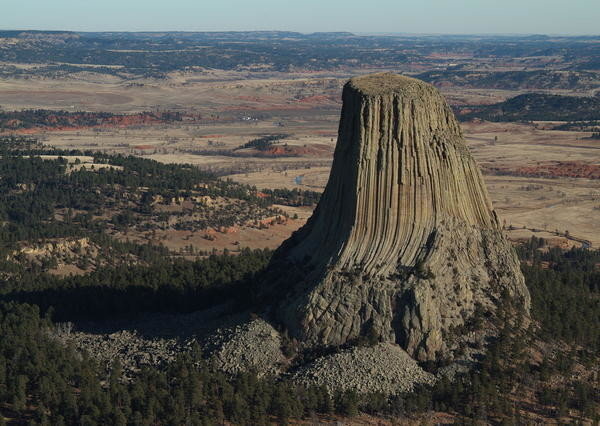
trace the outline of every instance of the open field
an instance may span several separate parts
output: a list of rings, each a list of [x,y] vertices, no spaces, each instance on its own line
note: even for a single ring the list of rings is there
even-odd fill
[[[463,126],[471,150],[482,167],[490,195],[502,221],[508,226],[553,230],[568,231],[573,236],[590,240],[594,246],[600,246],[600,180],[568,177],[542,178],[511,175],[517,170],[541,164],[551,164],[563,161],[577,162],[600,167],[600,142],[582,138],[588,135],[583,133],[541,130],[531,125],[499,123],[469,123]],[[268,188],[285,186],[291,188],[322,190],[327,182],[328,167],[316,167],[312,169],[281,172],[274,170],[227,176],[241,182]]]
[[[152,233],[132,233],[115,235],[119,240],[144,243],[148,241],[161,244],[170,250],[187,258],[195,259],[197,251],[208,252],[215,251],[220,254],[225,250],[234,253],[243,248],[275,249],[296,230],[305,223],[312,212],[312,208],[295,208],[287,206],[277,206],[292,215],[297,214],[298,219],[289,219],[282,223],[277,223],[274,218],[268,218],[261,221],[265,227],[237,226],[230,227],[219,231],[212,229],[201,231],[171,230],[165,231],[160,230]],[[192,253],[188,249],[191,245],[195,249]]]
[[[207,71],[200,73],[172,73],[167,80],[141,80],[134,84],[111,78],[56,80],[4,80],[0,82],[0,100],[5,109],[41,108],[129,113],[157,110],[190,112],[202,116],[199,121],[112,128],[87,128],[65,131],[44,131],[34,135],[46,144],[60,148],[89,150],[138,155],[163,162],[188,163],[213,171],[228,179],[262,188],[282,188],[321,191],[326,183],[337,135],[341,87],[352,72],[294,73],[270,73],[261,75],[231,71]],[[482,168],[495,206],[507,227],[558,230],[600,246],[600,180],[571,177],[575,168],[600,166],[600,141],[588,139],[590,133],[549,130],[551,123],[538,122],[533,124],[469,122],[462,125],[469,145]],[[218,233],[212,241],[204,238],[202,233],[172,233],[154,236],[176,251],[190,244],[200,250],[245,247],[275,247],[302,223],[309,211],[305,208],[297,220],[271,227],[267,230],[240,229],[230,233]],[[451,104],[494,103],[522,92],[518,90],[481,89],[454,87],[441,87]],[[270,156],[235,149],[257,137],[276,134],[286,135],[274,146],[286,148]],[[559,170],[566,169],[561,176],[535,176],[539,170]]]

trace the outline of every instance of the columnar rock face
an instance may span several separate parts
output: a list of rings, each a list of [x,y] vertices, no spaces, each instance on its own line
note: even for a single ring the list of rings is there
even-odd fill
[[[376,74],[352,79],[345,85],[338,140],[329,181],[314,213],[307,223],[278,249],[268,270],[262,294],[273,302],[272,316],[307,345],[338,345],[350,342],[364,334],[400,344],[411,355],[421,360],[434,359],[449,349],[452,329],[464,325],[476,313],[493,313],[502,295],[507,294],[520,302],[526,313],[529,308],[529,298],[515,253],[502,234],[477,165],[467,149],[458,123],[442,96],[434,87],[418,80],[393,74]]]

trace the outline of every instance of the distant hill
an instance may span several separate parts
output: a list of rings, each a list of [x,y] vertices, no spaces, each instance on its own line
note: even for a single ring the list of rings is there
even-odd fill
[[[69,129],[102,126],[126,126],[181,121],[185,119],[190,120],[197,120],[198,116],[185,116],[179,112],[143,112],[135,114],[115,114],[107,112],[59,111],[38,109],[36,110],[5,111],[0,110],[0,133],[25,130],[26,129]]]
[[[455,112],[461,121],[467,121],[477,118],[489,121],[591,121],[600,119],[600,97],[580,97],[531,93],[517,96],[500,103],[488,105],[458,107]]]
[[[371,68],[437,70],[419,77],[433,83],[475,87],[490,87],[539,89],[544,88],[566,88],[587,89],[598,86],[598,74],[587,70],[597,70],[596,58],[600,56],[599,38],[526,36],[436,35],[411,35],[407,34],[365,35],[342,32],[319,32],[308,34],[288,31],[144,32],[114,32],[12,31],[0,30],[0,78],[37,76],[54,78],[84,71],[111,75],[126,79],[144,77],[163,78],[173,71],[185,71],[206,69],[281,72],[340,70]],[[519,66],[531,67],[537,71],[518,71],[494,72],[486,67],[498,59],[503,66],[509,66],[516,58]],[[36,67],[14,67],[18,64],[32,64]],[[470,71],[456,66],[463,67],[476,68],[482,71]]]
[[[451,69],[452,70],[435,70],[424,72],[415,77],[439,86],[452,86],[497,89],[509,90],[560,89],[592,89],[600,86],[600,74],[592,71],[570,71],[548,70],[518,71],[475,71]]]

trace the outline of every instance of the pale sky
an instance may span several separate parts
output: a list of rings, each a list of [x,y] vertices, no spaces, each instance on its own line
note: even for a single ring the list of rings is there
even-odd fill
[[[600,35],[600,0],[360,0],[210,0],[0,0],[0,30],[21,29],[99,31],[222,31],[245,30],[283,30],[303,32],[330,31],[468,34],[483,33],[500,34],[579,34]]]

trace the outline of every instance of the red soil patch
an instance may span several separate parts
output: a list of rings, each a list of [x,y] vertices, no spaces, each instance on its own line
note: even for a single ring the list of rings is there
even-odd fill
[[[266,149],[260,151],[267,155],[275,156],[290,155],[299,155],[299,154],[298,150],[291,149],[290,147],[284,146],[273,146]]]
[[[264,96],[260,97],[256,96],[247,96],[241,95],[243,96],[237,96],[232,99],[235,99],[253,102],[263,103],[270,100],[271,101],[276,101],[279,99],[273,96]]]
[[[327,103],[331,102],[331,100],[328,96],[322,95],[313,95],[315,96],[310,96],[298,99],[297,102],[304,103]]]
[[[515,170],[515,174],[524,176],[541,177],[568,177],[594,179],[600,179],[600,166],[596,165],[587,164],[580,162],[561,162],[552,163],[525,167],[521,167]]]
[[[0,133],[33,134],[45,131],[75,131],[92,128],[124,128],[134,126],[158,124],[184,120],[189,121],[196,121],[202,118],[198,115],[186,115],[180,114],[176,120],[170,113],[153,113],[147,112],[125,115],[113,115],[107,116],[101,113],[86,112],[78,113],[65,113],[57,112],[41,118],[41,122],[37,122],[30,127],[21,127],[24,125],[22,120],[15,119],[7,120],[3,125]]]
[[[154,149],[155,147],[156,146],[148,145],[137,145],[132,148],[140,150],[145,150]]]
[[[239,227],[233,226],[230,227],[222,226],[220,228],[219,226],[218,232],[225,234],[237,233],[239,231]]]

